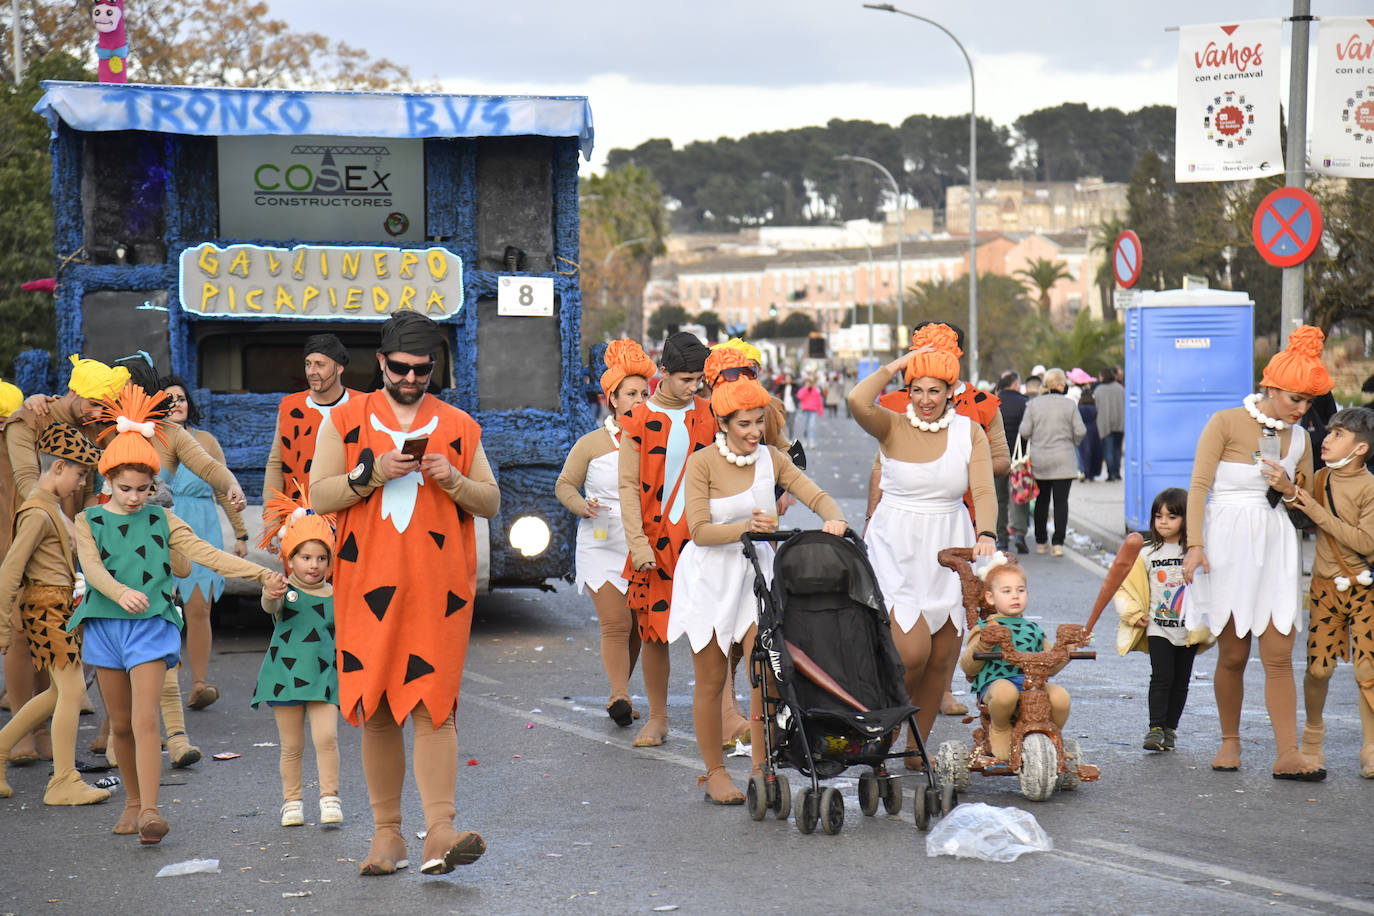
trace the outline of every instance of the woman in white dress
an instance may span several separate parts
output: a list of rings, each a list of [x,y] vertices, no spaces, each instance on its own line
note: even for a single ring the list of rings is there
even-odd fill
[[[958,575],[938,565],[937,552],[948,547],[973,547],[977,556],[995,553],[994,527],[997,509],[988,439],[980,425],[956,413],[950,399],[959,374],[960,351],[955,331],[943,324],[928,324],[914,332],[912,350],[864,379],[849,395],[849,410],[861,427],[880,442],[881,496],[864,535],[874,570],[894,624],[892,634],[905,669],[905,684],[912,703],[920,708],[916,718],[923,740],[928,736],[959,653],[965,618]],[[903,372],[911,399],[904,415],[874,403],[893,376]],[[977,533],[961,498],[971,490]],[[908,766],[919,758],[908,756]]]
[[[1221,731],[1221,747],[1211,765],[1214,770],[1235,771],[1241,764],[1240,720],[1246,668],[1253,634],[1257,636],[1265,680],[1265,700],[1276,744],[1273,778],[1313,781],[1325,778],[1325,769],[1298,750],[1296,718],[1296,688],[1292,665],[1292,649],[1301,608],[1300,592],[1301,552],[1297,533],[1283,506],[1296,500],[1296,487],[1308,487],[1314,465],[1306,432],[1299,424],[1313,397],[1329,392],[1333,383],[1320,357],[1324,339],[1320,329],[1302,325],[1291,334],[1287,348],[1270,359],[1261,380],[1261,393],[1247,396],[1243,405],[1213,414],[1199,438],[1189,492],[1184,578],[1189,584],[1183,601],[1187,627],[1208,626],[1217,638],[1218,655],[1214,681]]]
[[[641,647],[633,615],[626,604],[627,581],[622,574],[628,553],[620,510],[618,480],[620,430],[615,418],[626,414],[649,397],[648,379],[654,375],[654,364],[637,343],[625,338],[609,343],[605,356],[607,368],[600,379],[610,411],[602,426],[580,438],[568,455],[554,488],[558,500],[579,519],[576,554],[576,577],[579,594],[590,590],[601,632],[601,659],[611,687],[606,712],[618,726],[628,727],[638,715],[631,705],[628,683]]]
[[[721,703],[732,642],[742,644],[746,658],[752,650],[758,622],[753,569],[743,552],[739,537],[746,532],[765,533],[777,529],[775,482],[823,518],[822,530],[841,537],[847,528],[838,504],[796,468],[786,454],[762,442],[770,396],[755,379],[756,370],[746,355],[731,347],[718,346],[706,361],[705,376],[712,385],[711,407],[719,425],[715,446],[701,449],[688,458],[684,480],[687,522],[692,538],[680,554],[676,568],[667,636],[669,643],[686,634],[692,649],[696,682],[693,699],[694,727],[706,774],[698,779],[708,802],[725,805],[742,804],[745,796],[734,784],[723,764]],[[755,771],[761,767],[764,750],[761,695],[756,687],[751,692],[751,754]],[[771,573],[771,547],[760,545],[766,575]]]

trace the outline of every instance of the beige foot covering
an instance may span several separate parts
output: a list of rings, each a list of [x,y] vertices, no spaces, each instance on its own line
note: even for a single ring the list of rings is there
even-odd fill
[[[365,876],[377,876],[393,874],[398,869],[408,868],[406,845],[399,826],[391,825],[378,826],[373,836],[367,856],[359,867],[359,874]]]
[[[53,806],[72,806],[93,804],[105,801],[111,796],[108,790],[89,785],[82,780],[74,768],[53,776],[47,785],[43,804]]]
[[[1323,748],[1325,729],[1324,723],[1319,725],[1305,725],[1302,731],[1299,753],[1314,760],[1320,765],[1324,766],[1324,753]]]
[[[634,747],[649,747],[662,745],[666,739],[669,728],[667,716],[651,715],[639,732],[633,742]]]

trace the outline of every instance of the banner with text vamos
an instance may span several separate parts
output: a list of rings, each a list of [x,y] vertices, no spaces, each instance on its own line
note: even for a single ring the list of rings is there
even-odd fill
[[[1280,84],[1281,22],[1276,19],[1235,24],[1180,27],[1176,121],[1176,180],[1180,182],[1225,181],[1251,179],[1284,172],[1280,132]]]
[[[1314,171],[1331,176],[1374,179],[1374,19],[1351,17],[1324,18],[1319,22],[1316,86],[1310,123],[1310,157]]]

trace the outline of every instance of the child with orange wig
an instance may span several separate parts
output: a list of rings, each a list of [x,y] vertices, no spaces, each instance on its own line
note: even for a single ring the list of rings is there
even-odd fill
[[[626,600],[628,581],[623,574],[628,553],[619,495],[619,455],[621,432],[618,420],[649,398],[649,381],[657,369],[639,344],[625,337],[607,345],[604,360],[607,367],[600,380],[610,412],[601,427],[579,438],[569,453],[555,485],[555,495],[570,512],[579,517],[576,551],[576,581],[579,593],[590,590],[601,632],[601,660],[611,688],[606,712],[618,727],[628,727],[637,716],[630,702],[629,680],[640,651],[640,638]]]
[[[965,618],[958,576],[938,564],[937,553],[945,547],[973,547],[978,556],[994,553],[996,506],[989,438],[979,424],[958,413],[952,401],[962,353],[955,330],[943,324],[928,324],[914,331],[911,350],[864,379],[849,395],[850,411],[861,427],[880,442],[881,496],[864,535],[874,570],[894,624],[891,632],[905,668],[905,680],[923,740],[929,733],[958,656]],[[900,372],[908,386],[908,401],[902,414],[875,403],[888,382]],[[971,491],[975,526],[962,500]]]
[[[697,782],[705,785],[705,801],[724,805],[743,804],[744,798],[723,765],[721,700],[732,643],[742,643],[746,656],[751,652],[757,628],[753,570],[739,541],[744,532],[765,533],[777,529],[774,481],[822,517],[824,531],[842,537],[847,525],[836,502],[798,470],[785,453],[762,443],[770,396],[755,379],[751,360],[736,348],[717,346],[706,361],[705,372],[713,387],[710,405],[719,427],[714,444],[691,454],[685,468],[686,516],[692,539],[678,557],[667,631],[669,643],[686,634],[692,648],[696,681],[693,700],[694,725],[700,752],[707,771]],[[751,755],[755,772],[760,768],[764,751],[761,696],[757,687],[751,691]],[[759,544],[765,571],[771,570],[771,549]]]
[[[161,756],[159,705],[166,669],[179,663],[182,619],[173,599],[174,583],[170,552],[174,550],[222,575],[255,579],[270,593],[283,594],[287,583],[281,575],[207,545],[168,510],[147,504],[161,463],[151,440],[161,434],[161,397],[127,384],[115,400],[100,402],[101,418],[110,423],[112,436],[97,465],[113,491],[109,503],[87,508],[76,520],[77,551],[89,589],[67,626],[70,632],[83,625],[82,661],[95,667],[111,725],[113,743],[126,793],[126,806],[112,832],[138,835],[142,844],[158,844],[170,828],[158,809]]]
[[[295,499],[273,489],[264,505],[264,533],[260,546],[266,549],[277,539],[290,586],[283,596],[264,593],[260,605],[274,619],[274,631],[261,666],[252,705],[266,702],[273,710],[279,732],[281,752],[280,769],[284,798],[280,820],[282,827],[303,826],[302,767],[307,716],[315,750],[319,784],[319,825],[342,824],[342,808],[339,796],[338,707],[338,681],[334,635],[333,591],[328,576],[335,547],[335,518],[314,513],[304,488],[293,479],[288,485],[300,495]]]

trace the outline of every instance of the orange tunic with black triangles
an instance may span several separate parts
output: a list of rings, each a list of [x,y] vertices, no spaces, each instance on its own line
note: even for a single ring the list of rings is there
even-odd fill
[[[629,553],[624,574],[630,581],[630,605],[636,612],[641,640],[666,641],[672,590],[672,577],[679,553],[691,537],[687,525],[685,484],[678,484],[684,475],[687,458],[695,451],[713,442],[718,426],[707,401],[696,396],[686,401],[672,401],[660,387],[648,401],[618,419],[622,432],[619,454],[621,511]],[[635,575],[637,568],[651,561],[657,566],[647,574],[647,582]]]
[[[279,406],[276,428],[264,475],[263,492],[280,491],[295,501],[300,496],[296,484],[303,485],[309,480],[319,430],[328,420],[332,411],[360,393],[346,388],[340,399],[332,404],[324,405],[315,402],[310,391],[295,392],[284,397]]]
[[[340,708],[349,722],[357,726],[374,714],[384,696],[396,721],[401,722],[422,702],[438,728],[457,707],[476,586],[476,549],[473,515],[492,516],[499,506],[499,491],[481,448],[481,427],[465,412],[425,394],[409,427],[401,426],[384,391],[351,396],[347,403],[334,409],[318,437],[310,481],[310,495],[316,512],[338,514],[334,578],[335,612]],[[430,480],[418,471],[387,481],[374,458],[399,448],[407,433],[428,435],[426,455],[441,454],[455,469],[447,483]],[[365,479],[351,479],[371,465],[374,471]]]

